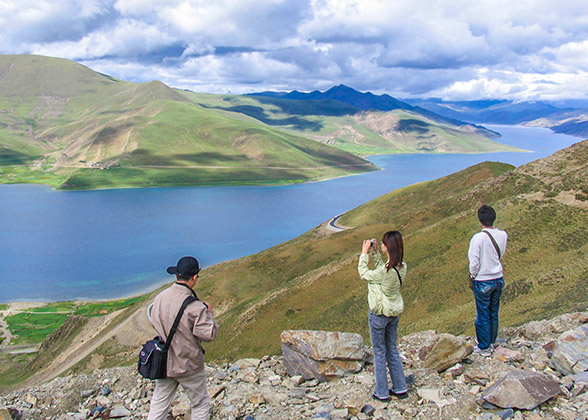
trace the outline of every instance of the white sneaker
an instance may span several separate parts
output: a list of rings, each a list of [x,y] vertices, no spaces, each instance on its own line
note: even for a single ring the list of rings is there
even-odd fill
[[[490,357],[492,353],[492,351],[490,348],[482,350],[477,346],[476,346],[473,353],[476,354],[480,355],[484,357]]]

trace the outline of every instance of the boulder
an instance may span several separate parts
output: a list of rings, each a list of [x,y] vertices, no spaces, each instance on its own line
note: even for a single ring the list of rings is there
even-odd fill
[[[560,393],[560,388],[558,382],[550,376],[542,373],[519,370],[513,370],[489,387],[484,390],[481,397],[488,402],[502,408],[514,408],[531,410]]]
[[[364,351],[363,339],[360,334],[352,333],[302,330],[288,330],[281,333],[281,341],[294,350],[316,360],[321,360],[321,361],[334,359],[345,360],[363,360],[365,352]]]
[[[571,377],[574,383],[577,384],[584,384],[588,385],[588,372],[583,372],[576,374]]]
[[[588,325],[583,325],[578,328],[564,333],[558,338],[551,360],[552,365],[561,373],[565,375],[573,375],[588,370]]]
[[[465,338],[452,335],[451,334],[441,333],[432,337],[419,351],[419,357],[422,362],[422,366],[425,368],[435,369],[437,372],[441,372],[455,365],[472,353],[474,349],[472,345],[466,342]]]
[[[549,335],[551,328],[546,321],[531,321],[521,327],[521,335],[529,340],[535,341],[540,340]]]
[[[314,379],[324,381],[340,377],[348,373],[357,373],[363,368],[365,352],[362,338],[360,334],[335,332],[300,330],[288,330],[281,334],[281,342],[284,366],[288,374],[292,376],[301,375],[305,380]]]

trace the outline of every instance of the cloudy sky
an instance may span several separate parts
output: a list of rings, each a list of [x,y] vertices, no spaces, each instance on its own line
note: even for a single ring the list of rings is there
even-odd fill
[[[323,90],[342,83],[359,90],[390,94],[400,98],[432,96],[453,99],[501,98],[519,100],[587,99],[588,95],[588,0],[0,0],[0,54],[31,53],[71,59],[100,72],[135,82],[160,80],[171,86],[201,92],[224,93],[246,93],[265,90]]]

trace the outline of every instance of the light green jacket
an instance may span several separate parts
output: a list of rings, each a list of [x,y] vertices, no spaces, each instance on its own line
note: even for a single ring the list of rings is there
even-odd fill
[[[368,303],[370,308],[376,315],[397,316],[403,312],[404,306],[403,300],[400,291],[400,282],[397,274],[394,269],[386,270],[385,264],[382,259],[381,253],[372,253],[376,269],[370,270],[368,266],[369,258],[369,254],[361,254],[359,260],[358,269],[360,277],[368,282]],[[406,263],[403,261],[400,267],[396,267],[402,279],[404,280],[407,270]]]

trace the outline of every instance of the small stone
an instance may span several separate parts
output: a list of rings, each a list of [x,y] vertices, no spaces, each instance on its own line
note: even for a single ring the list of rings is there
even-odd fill
[[[436,403],[440,402],[442,400],[441,391],[440,389],[436,388],[418,388],[417,391],[418,395],[425,400],[430,401]]]
[[[95,408],[91,410],[90,415],[90,417],[94,416],[97,412],[99,414],[106,410],[106,407],[104,406],[96,406]]]
[[[101,393],[103,396],[107,396],[111,393],[111,389],[107,387],[103,387],[105,388],[102,388]]]
[[[252,368],[257,368],[261,363],[261,359],[249,358],[245,358],[247,359],[240,359],[233,365],[239,368],[241,370]]]
[[[514,416],[514,411],[512,408],[508,408],[508,409],[498,412],[497,415],[502,419],[506,419],[510,418]]]
[[[215,387],[210,387],[209,390],[210,399],[214,399],[221,395],[226,389],[226,386],[222,385],[221,386]]]
[[[578,384],[580,385],[575,385],[571,392],[571,396],[574,398],[584,393],[585,393],[588,388],[588,385],[584,384]]]
[[[256,394],[258,395],[254,395],[249,398],[249,402],[254,405],[258,405],[265,404],[266,401],[264,395],[262,394]]]
[[[315,394],[313,393],[308,393],[307,395],[306,393],[306,398],[313,402],[317,402],[321,400],[321,398]]]
[[[88,389],[86,390],[82,390],[80,394],[82,398],[87,398],[92,396],[95,394],[96,390],[92,389]]]
[[[505,361],[520,362],[524,360],[523,354],[520,352],[514,350],[510,350],[500,346],[495,349],[493,353],[493,357],[498,358]]]
[[[38,400],[37,397],[31,394],[27,394],[25,398],[25,401],[32,406],[31,407],[31,408],[35,408],[37,405]]]
[[[490,378],[487,372],[480,370],[476,369],[472,369],[465,373],[464,374],[464,379],[466,383],[476,384],[478,385],[485,386],[489,382]]]
[[[415,382],[415,376],[414,374],[410,374],[406,376],[405,375],[405,379],[407,386],[411,387],[414,386]]]
[[[479,394],[481,390],[481,386],[477,385],[475,385],[471,387],[469,393],[473,395],[475,395]]]
[[[117,406],[113,408],[110,414],[110,418],[115,418],[126,417],[131,415],[131,412],[125,407],[121,405],[122,406]]]
[[[376,409],[371,405],[367,404],[362,407],[361,412],[369,416],[372,416],[374,413]]]
[[[465,368],[460,362],[447,370],[446,373],[447,374],[453,379],[454,379],[461,375],[465,372]]]
[[[294,386],[298,386],[302,384],[304,381],[304,379],[302,375],[295,375],[290,378],[290,379]]]
[[[553,351],[557,346],[557,345],[556,341],[552,340],[542,346],[545,351],[548,352],[553,352]]]
[[[341,409],[336,409],[331,411],[330,413],[333,419],[334,418],[341,419],[345,419],[349,416],[349,412],[347,408],[343,408]]]

